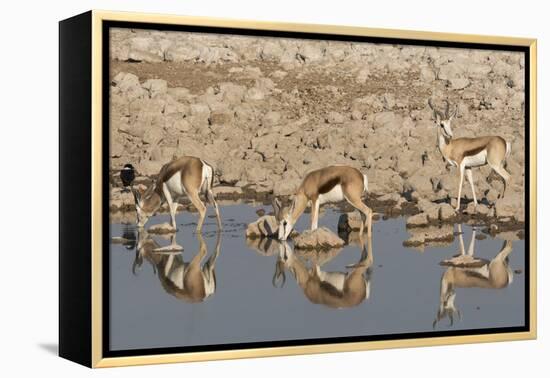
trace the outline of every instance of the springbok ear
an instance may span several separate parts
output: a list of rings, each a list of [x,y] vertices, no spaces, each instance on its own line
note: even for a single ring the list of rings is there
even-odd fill
[[[294,210],[296,206],[296,198],[295,195],[292,199],[290,206],[290,210],[293,211],[294,211]]]
[[[440,114],[436,111],[434,111],[434,117],[437,124],[440,124],[441,123],[441,119]]]
[[[437,121],[439,124],[440,119],[439,117],[439,113],[434,106],[431,98],[428,99],[428,104],[430,108],[432,111],[432,115],[433,119]]]
[[[146,200],[150,199],[153,194],[156,190],[156,183],[153,183],[145,189],[140,192],[141,193],[140,200],[142,196],[144,200]]]
[[[449,118],[449,120],[451,120],[457,115],[458,111],[458,105],[455,105],[454,109],[451,114]]]
[[[133,188],[131,190],[133,194],[135,203],[137,205],[139,204],[141,197],[141,195],[139,191]]]
[[[275,268],[275,271],[272,280],[272,286],[282,288],[285,284],[286,278],[285,271],[284,262],[280,260],[277,260]],[[278,285],[278,281],[281,281],[280,286]]]
[[[280,201],[278,198],[274,198],[272,201],[272,205],[274,210],[275,216],[277,219],[279,216],[279,214],[282,206]]]

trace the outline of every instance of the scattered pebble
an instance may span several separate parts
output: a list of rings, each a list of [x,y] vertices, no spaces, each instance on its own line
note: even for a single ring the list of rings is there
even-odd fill
[[[294,238],[294,245],[296,249],[315,249],[319,250],[335,248],[340,248],[344,246],[344,241],[337,235],[327,228],[322,227],[315,230],[311,230],[305,231]]]

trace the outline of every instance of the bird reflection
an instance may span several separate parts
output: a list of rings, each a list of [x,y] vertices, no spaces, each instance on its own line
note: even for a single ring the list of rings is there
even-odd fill
[[[126,224],[125,223],[122,234],[123,243],[122,243],[127,250],[132,250],[136,248],[136,241],[137,243],[135,228]]]
[[[460,319],[461,315],[455,304],[456,293],[455,288],[477,288],[500,289],[504,288],[511,284],[513,280],[513,273],[509,266],[508,257],[512,251],[512,240],[505,240],[500,250],[494,258],[490,260],[483,259],[475,257],[476,230],[474,228],[468,249],[466,251],[463,239],[461,225],[458,225],[460,254],[441,262],[440,265],[448,267],[441,277],[440,290],[440,298],[438,311],[433,324],[434,330],[439,321],[445,318],[449,318],[451,327],[454,323],[455,315]]]
[[[162,286],[167,293],[186,302],[194,303],[203,301],[215,293],[216,285],[215,265],[220,253],[221,234],[217,233],[214,251],[202,264],[208,253],[207,245],[201,234],[196,234],[199,242],[199,251],[188,262],[184,261],[182,251],[169,251],[166,247],[162,247],[145,230],[138,232],[138,241],[135,258],[132,267],[132,271],[135,275],[145,259],[152,265],[154,272],[158,276]],[[170,245],[177,245],[175,241],[176,234],[171,234],[170,239]]]
[[[322,269],[323,265],[330,261],[340,253],[342,249],[334,249],[322,252],[312,251],[296,251],[286,242],[273,241],[267,245],[271,248],[277,247],[277,259],[272,282],[274,287],[283,287],[286,280],[286,271],[288,270],[294,278],[306,297],[310,302],[332,308],[347,308],[357,306],[369,297],[370,293],[371,273],[371,267],[373,263],[372,246],[372,238],[367,238],[366,244],[363,238],[359,237],[359,244],[361,252],[358,262],[345,267],[348,271],[329,272]]]

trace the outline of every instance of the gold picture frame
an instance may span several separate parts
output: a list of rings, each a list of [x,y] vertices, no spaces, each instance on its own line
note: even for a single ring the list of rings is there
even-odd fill
[[[60,23],[60,130],[61,168],[60,239],[67,242],[60,241],[60,355],[64,357],[91,367],[106,367],[275,356],[427,346],[535,339],[537,334],[536,262],[537,208],[537,134],[537,39],[385,29],[345,26],[283,23],[152,14],[100,11],[94,10]],[[278,32],[305,33],[327,35],[422,41],[484,45],[514,46],[524,48],[528,57],[528,89],[529,107],[526,112],[530,144],[526,148],[529,154],[529,211],[528,256],[529,317],[527,330],[518,332],[447,336],[289,346],[277,346],[246,349],[234,349],[181,353],[105,357],[103,351],[105,336],[103,330],[103,296],[106,289],[102,281],[104,264],[102,251],[105,247],[104,210],[105,187],[104,182],[104,114],[105,110],[103,61],[106,53],[104,27],[108,22],[165,25],[178,25]],[[78,138],[89,147],[90,156],[86,157],[92,165],[81,174],[87,178],[78,182],[91,196],[82,205],[87,212],[81,217],[89,217],[88,223],[73,223],[67,214],[69,205],[78,195],[69,186],[69,171],[75,167],[65,162],[73,151],[66,143],[72,138]],[[62,95],[74,85],[67,68],[71,59],[76,63],[88,62],[89,76],[83,79],[85,71],[72,73],[84,87],[78,88],[89,95],[84,99],[76,95]],[[69,232],[79,235],[86,234],[89,241],[82,258],[68,255],[82,252],[70,246]],[[68,131],[71,122],[89,120],[89,125],[78,125],[81,131]],[[80,102],[81,112],[69,114],[67,109],[76,101]],[[78,33],[83,33],[84,46],[78,39]],[[79,302],[74,300],[79,290],[82,297]],[[78,280],[89,282],[89,286],[82,286]],[[81,48],[90,50],[81,55]]]

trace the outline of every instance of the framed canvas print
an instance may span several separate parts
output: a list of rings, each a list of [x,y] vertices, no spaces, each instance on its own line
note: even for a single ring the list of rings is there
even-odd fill
[[[527,39],[316,25],[274,23],[158,15],[92,11],[60,22],[60,356],[87,366],[97,367],[478,342],[530,339],[536,336],[536,40]]]

